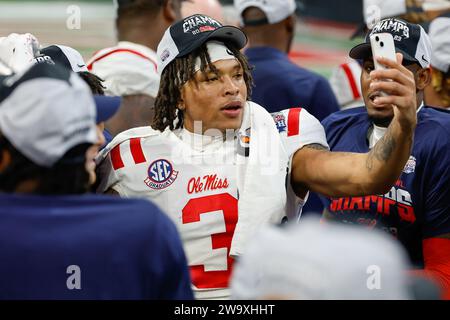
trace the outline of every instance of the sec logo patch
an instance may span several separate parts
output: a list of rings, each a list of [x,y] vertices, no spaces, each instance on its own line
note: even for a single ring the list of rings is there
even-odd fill
[[[171,185],[176,180],[178,175],[178,171],[175,171],[173,166],[168,160],[162,159],[158,159],[150,164],[147,172],[148,176],[144,181],[146,185],[152,189],[157,190],[165,189]]]

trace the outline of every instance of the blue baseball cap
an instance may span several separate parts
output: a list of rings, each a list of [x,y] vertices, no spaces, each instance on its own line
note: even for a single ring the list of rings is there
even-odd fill
[[[107,96],[95,95],[94,98],[95,103],[97,112],[96,118],[96,122],[99,123],[106,121],[112,117],[116,113],[119,108],[121,104],[122,98],[119,96]]]

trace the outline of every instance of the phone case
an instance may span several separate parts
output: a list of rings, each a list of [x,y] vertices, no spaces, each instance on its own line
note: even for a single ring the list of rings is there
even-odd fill
[[[378,57],[384,57],[396,61],[396,57],[395,46],[393,38],[390,33],[381,33],[377,34],[370,35],[371,46],[375,69],[386,69],[385,66],[378,63],[375,58]]]

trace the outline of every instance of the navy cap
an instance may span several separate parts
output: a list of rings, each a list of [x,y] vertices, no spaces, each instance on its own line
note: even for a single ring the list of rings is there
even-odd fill
[[[354,47],[350,51],[349,56],[354,59],[364,59],[372,56],[370,41],[370,36],[374,34],[385,33],[390,33],[393,37],[396,51],[402,53],[405,60],[417,63],[423,68],[429,67],[431,59],[431,43],[429,38],[424,29],[420,25],[409,23],[400,19],[391,18],[382,20],[375,25],[371,31],[365,36],[365,42]]]
[[[112,117],[116,113],[120,106],[122,100],[120,96],[107,96],[95,95],[94,98],[97,112],[96,121],[98,123],[106,121]]]
[[[50,64],[54,63],[62,66],[66,68],[75,72],[88,72],[87,66],[80,53],[76,50],[70,47],[62,45],[51,45],[40,50],[40,55],[34,58],[36,63],[43,63],[45,62]]]
[[[226,44],[230,44],[238,49],[242,49],[247,44],[247,38],[243,31],[233,26],[224,26],[219,22],[212,18],[206,15],[196,14],[183,19],[177,22],[168,28],[157,48],[158,64],[158,73],[161,74],[165,67],[178,57],[182,57],[191,53],[209,40],[217,40]]]

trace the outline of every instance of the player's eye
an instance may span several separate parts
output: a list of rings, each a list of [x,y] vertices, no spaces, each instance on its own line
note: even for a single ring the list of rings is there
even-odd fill
[[[366,63],[365,65],[364,63],[364,70],[368,73],[369,73],[374,70],[374,65],[370,63]]]
[[[208,75],[206,79],[206,82],[213,82],[218,80],[219,79],[217,75],[213,74],[212,75]]]

